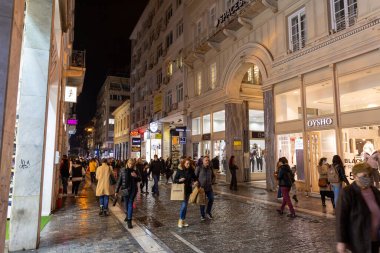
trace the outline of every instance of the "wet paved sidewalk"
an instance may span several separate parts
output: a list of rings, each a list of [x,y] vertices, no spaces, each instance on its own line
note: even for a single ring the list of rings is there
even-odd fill
[[[284,252],[335,252],[335,219],[323,217],[305,212],[299,212],[294,220],[280,215],[276,211],[280,204],[275,197],[275,193],[268,193],[264,190],[242,186],[240,192],[230,192],[226,183],[219,183],[215,187],[216,196],[213,211],[214,220],[200,221],[199,206],[189,205],[186,221],[191,225],[187,228],[177,228],[180,205],[180,201],[170,201],[170,185],[160,184],[160,197],[139,194],[136,201],[137,209],[134,216],[140,225],[148,229],[171,249],[175,252]],[[317,213],[323,215],[322,209],[318,211],[318,199],[310,198],[300,198],[299,205],[306,209],[309,205]]]
[[[31,252],[44,252],[61,253],[73,252],[77,253],[86,252],[119,252],[144,252],[138,243],[118,220],[113,214],[107,217],[101,217],[98,215],[99,209],[95,195],[88,182],[82,188],[79,198],[69,196],[63,198],[64,206],[53,215],[51,220],[42,231],[41,236],[41,241],[39,249]]]

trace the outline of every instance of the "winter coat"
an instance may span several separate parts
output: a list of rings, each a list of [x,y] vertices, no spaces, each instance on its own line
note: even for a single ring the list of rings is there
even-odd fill
[[[322,166],[318,166],[319,179],[326,179],[328,182],[328,173],[329,165],[327,164],[323,164]],[[331,191],[331,186],[329,184],[325,187],[320,187],[319,185],[320,191]]]
[[[113,173],[113,172],[110,166],[107,165],[107,163],[102,163],[102,165],[97,168],[96,173],[96,178],[98,181],[96,189],[96,196],[111,195],[110,178],[111,173]]]
[[[78,181],[82,181],[83,177],[85,174],[86,173],[83,167],[79,164],[74,164],[71,169],[70,174],[72,178],[72,182]]]
[[[139,172],[134,169],[136,168],[122,168],[120,174],[120,176],[116,185],[116,192],[117,194],[121,188],[121,190],[128,189],[130,194],[133,194],[133,197],[135,197],[137,193],[138,189],[137,183],[142,180],[141,179]],[[137,175],[137,177],[133,177],[130,173],[135,172]]]
[[[182,169],[180,165],[179,167],[176,174],[174,179],[174,183],[179,184],[185,184],[185,193],[186,199],[192,192],[192,183],[196,180],[196,176],[193,168],[190,167],[189,169]],[[181,178],[185,178],[185,181],[183,182],[179,182],[179,178],[180,180]]]
[[[95,161],[91,161],[89,164],[89,168],[90,172],[96,172],[96,168],[97,164]]]
[[[234,164],[229,166],[229,171],[230,169],[231,174],[236,176],[236,172],[238,169],[237,165]]]
[[[289,165],[287,164],[285,164],[280,166],[278,175],[279,185],[281,187],[291,187],[294,181],[294,177]]]
[[[160,160],[154,161],[155,160],[151,161],[150,166],[150,173],[154,176],[160,176],[160,174],[163,168],[162,169],[162,164]]]
[[[341,242],[347,244],[348,248],[354,253],[371,253],[371,213],[361,193],[361,190],[354,181],[354,183],[345,187],[342,191],[337,205],[336,218],[336,234],[337,242]],[[380,206],[380,191],[371,185],[371,189],[373,190],[376,202]]]
[[[195,172],[196,175],[199,183],[199,187],[204,188],[204,189],[206,192],[214,190],[212,188],[212,184],[214,176],[211,166],[205,167],[203,165],[199,167],[198,166]]]
[[[69,170],[70,164],[68,159],[63,159],[60,165],[60,174],[62,178],[69,178],[70,175]]]
[[[345,174],[345,171],[343,166],[339,164],[334,164],[332,165],[337,171],[340,179],[340,183],[337,184],[340,184],[341,182],[345,182],[346,185],[350,185],[349,180],[348,182],[347,178]]]

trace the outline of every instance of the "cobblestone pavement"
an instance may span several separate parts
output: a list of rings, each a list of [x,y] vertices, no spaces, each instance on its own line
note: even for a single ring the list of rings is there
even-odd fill
[[[160,197],[150,195],[139,195],[136,201],[137,209],[134,216],[140,224],[148,229],[175,252],[272,252],[334,252],[335,246],[335,220],[331,218],[325,218],[298,212],[298,216],[294,219],[278,215],[274,206],[280,204],[268,205],[261,202],[247,201],[245,197],[241,198],[236,196],[227,189],[226,184],[220,183],[215,187],[216,193],[213,211],[214,220],[201,221],[199,207],[189,205],[187,220],[191,227],[181,229],[177,227],[180,202],[176,201],[170,201],[170,185],[160,185]],[[274,194],[258,189],[246,189],[242,187],[237,194],[245,196],[256,195],[269,200],[277,201]],[[320,204],[318,199],[301,197],[300,202],[304,200],[303,206],[318,209]]]
[[[52,219],[46,226],[41,233],[40,248],[36,252],[53,252],[51,253],[60,252],[64,253],[71,252],[79,253],[82,252],[144,252],[138,243],[134,240],[130,234],[118,220],[113,215],[106,217],[98,217],[99,208],[95,195],[89,184],[85,184],[78,198],[70,197],[64,197],[64,206],[53,215]]]

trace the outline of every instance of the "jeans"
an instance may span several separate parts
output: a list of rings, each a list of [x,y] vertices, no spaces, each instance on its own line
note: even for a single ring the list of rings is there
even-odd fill
[[[282,196],[281,187],[279,187],[278,190],[277,194],[277,198],[281,198]]]
[[[153,193],[154,193],[158,194],[159,192],[158,184],[159,178],[161,176],[157,175],[153,175],[154,184],[153,189]]]
[[[181,203],[180,212],[180,218],[181,220],[185,220],[186,218],[187,209],[189,197],[185,197],[185,200]]]
[[[100,196],[100,206],[104,208],[104,209],[108,209],[109,196],[107,195],[104,195]]]
[[[332,186],[334,194],[334,200],[335,206],[337,206],[337,202],[339,198],[339,194],[342,187],[342,183],[340,183],[334,184],[336,183],[332,184]]]
[[[63,194],[67,194],[68,179],[67,177],[63,177],[61,178],[62,180],[63,190]]]
[[[73,181],[72,184],[72,194],[78,195],[78,192],[81,181]]]
[[[92,183],[95,183],[96,181],[96,173],[94,172],[90,172],[91,180]]]
[[[125,196],[123,196],[124,202],[124,209],[127,214],[128,220],[130,220],[132,219],[133,209],[134,195],[136,194],[132,193],[134,194],[130,193],[132,194]]]
[[[214,195],[213,191],[206,191],[205,193],[207,197],[208,200],[206,212],[205,214],[205,205],[201,205],[200,208],[201,216],[204,217],[206,213],[209,214],[211,214],[211,211],[214,200]]]
[[[285,187],[281,186],[281,191],[283,198],[282,206],[281,207],[281,211],[283,211],[285,207],[285,205],[288,205],[289,209],[291,213],[292,214],[296,213],[295,212],[289,195],[290,187]]]
[[[263,165],[263,158],[262,157],[258,157],[256,158],[257,164],[257,169],[260,171],[262,171],[263,167],[262,169]]]

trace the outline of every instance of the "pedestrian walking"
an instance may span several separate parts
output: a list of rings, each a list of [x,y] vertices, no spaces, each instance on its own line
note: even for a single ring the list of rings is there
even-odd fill
[[[63,155],[62,160],[60,166],[60,175],[62,183],[63,189],[63,194],[64,196],[67,195],[67,190],[70,173],[70,163],[68,159],[67,155]]]
[[[281,208],[277,210],[279,214],[283,215],[285,206],[288,205],[290,212],[291,213],[287,216],[295,219],[295,211],[292,204],[289,194],[291,187],[294,182],[294,178],[289,165],[288,166],[288,161],[285,157],[281,157],[279,160],[280,166],[278,176],[279,183],[279,187],[280,187],[283,199]]]
[[[367,162],[355,164],[352,170],[354,181],[351,185],[345,187],[342,191],[338,201],[337,210],[336,228],[337,248],[337,253],[344,253],[347,249],[354,253],[378,253],[379,251],[380,208],[380,193],[378,189],[372,185],[372,178],[373,168]]]
[[[85,174],[86,173],[84,168],[82,165],[81,161],[79,159],[75,159],[73,164],[71,168],[70,173],[72,184],[72,195],[75,195],[73,196],[78,197],[78,193],[80,184],[84,178]]]
[[[214,179],[214,174],[210,165],[210,160],[209,156],[204,156],[203,159],[203,164],[197,168],[195,173],[197,177],[199,187],[204,189],[205,193],[206,196],[208,200],[206,212],[205,209],[205,205],[201,205],[200,207],[201,219],[203,221],[207,218],[211,220],[213,217],[211,213],[214,200],[214,195],[212,187],[212,183]]]
[[[296,170],[296,166],[293,166],[291,169],[293,181],[290,192],[290,195],[292,195],[292,199],[297,203],[298,203],[297,192],[297,187],[295,181]]]
[[[141,176],[142,181],[140,185],[141,194],[142,193],[149,194],[148,187],[149,170],[149,166],[147,162],[146,162],[142,165],[144,166],[143,169]],[[144,190],[144,186],[145,188],[145,193]]]
[[[159,196],[159,189],[158,184],[160,176],[162,169],[162,162],[158,160],[158,156],[156,155],[154,155],[154,159],[150,164],[150,168],[149,173],[152,174],[153,180],[154,180],[154,184],[152,188],[152,193],[157,196]]]
[[[142,178],[144,168],[144,164],[141,158],[138,158],[136,161],[135,166],[139,176]],[[142,184],[143,184],[141,181],[140,186],[140,194],[144,193],[143,192],[143,188]]]
[[[282,201],[281,187],[280,189],[279,184],[278,177],[280,166],[281,168],[281,163],[279,162],[277,162],[275,171],[274,172],[274,177],[276,182],[277,188],[278,186],[277,193],[277,199]]]
[[[376,150],[372,142],[371,141],[367,141],[365,145],[363,147],[363,152],[362,157],[363,155],[363,160],[367,162],[372,168],[373,170],[371,174],[372,174],[372,178],[373,182],[377,188],[379,188],[380,174],[379,176],[380,160],[380,151]]]
[[[121,194],[124,201],[124,208],[126,213],[126,217],[124,221],[127,221],[128,227],[129,229],[133,228],[132,223],[133,207],[133,203],[135,198],[138,191],[138,183],[141,179],[137,171],[136,172],[134,161],[131,159],[129,159],[126,168],[121,169],[121,173],[116,186],[116,198],[120,190]]]
[[[238,191],[237,190],[237,176],[236,174],[238,169],[239,169],[237,165],[235,163],[235,156],[231,156],[230,160],[229,161],[229,169],[231,173],[231,177],[230,190]]]
[[[331,183],[334,194],[334,202],[336,207],[339,196],[340,191],[342,187],[342,182],[345,182],[346,185],[350,185],[345,174],[344,167],[343,163],[339,155],[334,155],[332,161],[332,166],[329,167],[328,172],[328,181]]]
[[[89,163],[89,168],[91,180],[91,183],[95,183],[96,181],[96,172],[97,164],[94,158],[92,158]]]
[[[319,160],[318,168],[319,178],[318,182],[322,204],[323,207],[326,207],[326,197],[330,198],[334,209],[335,209],[334,194],[332,190],[332,186],[328,180],[328,171],[330,167],[330,166],[327,162],[327,158],[323,157]]]
[[[165,168],[166,168],[165,172],[166,178],[166,184],[168,184],[170,177],[173,183],[173,166],[172,159],[169,157],[168,157],[165,163]]]
[[[96,196],[98,196],[100,200],[100,210],[99,215],[104,216],[108,216],[108,209],[109,197],[111,194],[111,190],[110,177],[113,172],[113,171],[107,162],[107,158],[102,160],[102,165],[97,168],[96,173],[96,178],[98,182],[97,185],[96,192]]]
[[[190,194],[192,193],[192,185],[196,178],[195,174],[194,169],[191,165],[192,161],[187,158],[183,160],[179,166],[176,174],[174,179],[174,183],[179,184],[185,184],[184,188],[185,190],[185,197],[181,204],[180,211],[180,217],[178,223],[178,227],[180,228],[190,226],[185,222],[186,216],[188,203]]]

